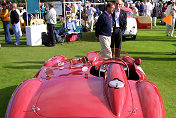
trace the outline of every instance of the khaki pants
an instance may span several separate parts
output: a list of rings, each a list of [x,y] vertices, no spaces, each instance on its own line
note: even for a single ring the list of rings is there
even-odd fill
[[[157,17],[153,17],[153,26],[156,26]]]
[[[93,15],[89,15],[88,18],[88,27],[90,30],[91,32],[93,30],[94,22],[94,16]]]
[[[100,53],[102,58],[112,58],[112,54],[110,46],[111,44],[111,36],[109,36],[99,35],[100,45],[101,43],[101,49]]]

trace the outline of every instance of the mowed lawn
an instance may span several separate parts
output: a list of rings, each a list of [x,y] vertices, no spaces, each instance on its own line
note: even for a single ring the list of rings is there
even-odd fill
[[[54,47],[34,46],[36,47],[26,46],[26,38],[24,34],[21,38],[21,45],[15,46],[12,44],[4,44],[4,35],[2,27],[2,23],[0,21],[0,42],[1,46],[0,51],[0,118],[4,118],[7,106],[12,93],[19,84],[25,80],[33,77],[39,70],[45,61],[56,55],[63,55],[69,58],[84,56],[86,56],[87,52],[92,51],[100,51],[100,45],[99,41],[95,37],[93,32],[87,32],[82,35],[81,41],[70,42],[60,43]],[[145,29],[138,30],[137,40],[129,40],[123,41],[122,46],[122,50],[126,52],[134,58],[140,57],[143,61],[141,66],[146,74],[148,80],[156,84],[160,91],[164,102],[166,114],[166,118],[175,118],[176,116],[176,55],[176,37],[165,37],[165,26],[157,26],[150,29]],[[13,35],[12,37],[13,41],[15,41]]]

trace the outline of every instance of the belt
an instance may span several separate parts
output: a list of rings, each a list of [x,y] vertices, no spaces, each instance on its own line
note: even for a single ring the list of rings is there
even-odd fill
[[[120,27],[115,27],[115,29],[120,29]]]

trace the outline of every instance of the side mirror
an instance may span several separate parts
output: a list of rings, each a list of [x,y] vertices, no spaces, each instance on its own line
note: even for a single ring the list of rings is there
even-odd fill
[[[136,58],[134,62],[136,65],[141,65],[142,61],[142,59],[140,58]]]
[[[119,88],[123,88],[125,86],[123,82],[117,79],[115,79],[109,82],[109,87],[112,88],[118,89]]]

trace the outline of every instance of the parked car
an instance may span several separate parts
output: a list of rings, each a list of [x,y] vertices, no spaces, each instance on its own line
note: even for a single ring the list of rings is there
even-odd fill
[[[127,38],[127,37],[132,39],[136,39],[137,33],[137,23],[135,18],[134,17],[132,9],[125,7],[121,7],[122,10],[126,11],[127,15],[127,27],[123,35],[123,38]]]
[[[140,65],[143,61],[139,58],[133,59],[132,57],[126,56],[116,59],[112,58],[105,60],[99,56],[98,52],[88,52],[87,56],[68,59],[64,56],[56,56],[46,61],[37,74],[31,79],[26,80],[17,87],[10,100],[7,110],[6,114],[6,118],[72,118],[70,117],[79,118],[147,118],[165,118],[165,112],[163,102],[160,94],[155,84],[147,80],[146,76]]]

